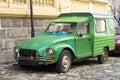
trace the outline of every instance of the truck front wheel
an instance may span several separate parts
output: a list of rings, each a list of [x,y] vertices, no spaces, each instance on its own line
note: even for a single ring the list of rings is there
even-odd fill
[[[108,50],[106,48],[103,50],[103,54],[98,56],[98,63],[102,64],[107,61],[108,57]]]
[[[61,54],[59,59],[57,63],[56,64],[56,68],[58,72],[63,73],[68,72],[71,66],[71,52],[68,50],[64,50]]]

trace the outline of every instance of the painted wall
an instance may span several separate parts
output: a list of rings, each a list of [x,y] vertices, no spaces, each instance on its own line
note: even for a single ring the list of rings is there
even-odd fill
[[[60,13],[67,12],[85,12],[102,13],[109,13],[109,8],[108,10],[109,2],[108,0],[33,0],[33,4],[34,16],[36,18],[56,18]],[[29,10],[30,6],[29,4],[29,0],[0,0],[0,17],[23,17],[21,18],[25,17],[29,17],[30,12]]]

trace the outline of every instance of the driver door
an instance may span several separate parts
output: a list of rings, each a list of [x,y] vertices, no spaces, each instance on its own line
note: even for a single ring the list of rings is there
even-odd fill
[[[88,22],[83,22],[79,24],[79,28],[77,32],[76,41],[76,50],[78,58],[83,58],[87,57],[92,56],[92,48],[91,41],[92,39],[90,33],[90,23]]]

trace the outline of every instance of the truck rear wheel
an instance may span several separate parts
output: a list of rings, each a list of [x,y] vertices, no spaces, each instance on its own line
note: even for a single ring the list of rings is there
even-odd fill
[[[57,63],[56,64],[56,68],[58,72],[63,73],[68,72],[71,66],[71,52],[68,50],[64,50],[61,54],[59,59]]]
[[[104,47],[103,54],[98,56],[98,63],[101,64],[102,64],[107,61],[108,57],[108,50],[105,48]]]

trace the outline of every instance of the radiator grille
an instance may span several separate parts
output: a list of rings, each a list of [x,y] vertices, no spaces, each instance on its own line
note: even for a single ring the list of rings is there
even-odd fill
[[[19,53],[20,56],[23,57],[32,57],[30,56],[35,57],[37,56],[37,55],[35,50],[31,50],[21,49]]]

